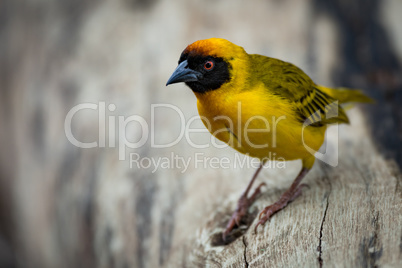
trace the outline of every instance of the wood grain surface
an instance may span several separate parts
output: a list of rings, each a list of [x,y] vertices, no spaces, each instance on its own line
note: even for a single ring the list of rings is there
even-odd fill
[[[402,267],[402,77],[401,0],[359,0],[353,1],[334,0],[228,1],[143,0],[95,1],[90,0],[54,1],[6,1],[0,1],[0,204],[0,267],[341,267]],[[326,145],[328,159],[338,159],[336,167],[318,161],[303,182],[308,185],[300,196],[254,233],[257,212],[276,200],[288,188],[301,167],[300,162],[268,163],[256,181],[268,184],[250,210],[250,214],[224,244],[220,236],[235,207],[237,201],[258,164],[211,138],[209,133],[189,133],[172,146],[160,148],[154,145],[175,141],[183,126],[178,110],[192,129],[204,129],[197,117],[196,100],[191,91],[182,84],[166,88],[165,84],[185,46],[196,40],[211,37],[222,37],[242,46],[250,53],[263,54],[291,62],[300,67],[320,85],[360,88],[377,100],[375,105],[358,105],[347,112],[352,124],[330,128]],[[84,142],[98,141],[96,148],[86,149],[75,147],[66,137],[65,120],[69,110],[81,104],[96,105],[96,109],[81,111],[73,117],[72,132],[77,139]],[[119,123],[130,116],[142,117],[149,127],[149,133],[137,122],[118,130]],[[124,137],[133,143],[143,136],[148,137],[144,145],[132,149],[121,145]],[[155,168],[155,161],[166,161],[166,165]],[[214,165],[214,160],[228,162],[224,166]],[[175,110],[165,106],[174,104]]]

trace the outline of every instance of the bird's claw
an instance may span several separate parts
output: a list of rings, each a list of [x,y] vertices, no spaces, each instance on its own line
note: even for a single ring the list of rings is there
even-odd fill
[[[269,218],[263,218],[265,219],[260,219],[257,223],[254,229],[254,232],[256,235],[257,231],[259,225],[264,225],[265,223],[268,219]]]
[[[264,225],[270,218],[273,214],[284,208],[287,204],[295,199],[299,196],[301,195],[303,186],[304,187],[308,187],[309,186],[305,184],[301,184],[297,186],[295,190],[289,193],[286,193],[281,196],[280,200],[273,204],[264,208],[259,214],[258,221],[254,229],[255,233],[257,232],[257,229],[259,225]]]
[[[272,206],[265,207],[260,213],[258,218],[259,220],[256,225],[254,229],[255,234],[259,225],[264,225],[270,218],[274,211],[270,208],[274,206],[275,205],[270,205]]]
[[[235,224],[236,222],[236,226],[239,226],[240,224],[241,217],[242,216],[238,215],[234,218]]]
[[[236,209],[236,211],[233,214],[230,220],[227,225],[225,230],[222,234],[222,237],[223,241],[226,241],[226,238],[228,234],[229,234],[234,227],[234,226],[238,226],[240,225],[240,221],[242,217],[242,215],[238,214]]]
[[[248,209],[253,202],[254,202],[256,198],[261,192],[261,187],[266,185],[265,183],[261,183],[255,190],[249,199],[244,193],[241,197],[238,202],[238,205],[227,225],[225,230],[222,235],[223,241],[226,241],[226,238],[228,234],[232,231],[235,226],[240,226],[240,223],[242,219],[247,213]]]
[[[258,220],[259,219],[260,220],[264,215],[265,214],[266,214],[269,209],[270,209],[272,205],[271,206],[265,207],[259,214]]]

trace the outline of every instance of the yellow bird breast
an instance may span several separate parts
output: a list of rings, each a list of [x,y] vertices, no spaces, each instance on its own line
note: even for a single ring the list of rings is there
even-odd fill
[[[200,94],[196,94],[198,100],[197,104],[199,113],[204,124],[213,136],[226,143],[241,153],[264,160],[277,160],[282,161],[289,160],[302,159],[312,155],[306,149],[306,145],[317,152],[324,140],[326,127],[316,127],[308,126],[303,128],[303,123],[298,120],[290,103],[272,94],[267,94],[267,90],[261,85],[253,88],[253,89],[234,94],[225,94],[225,91],[219,90],[215,90]]]

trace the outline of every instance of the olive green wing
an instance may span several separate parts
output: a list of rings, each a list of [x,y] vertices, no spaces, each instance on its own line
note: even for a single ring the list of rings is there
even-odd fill
[[[275,59],[259,55],[251,55],[253,73],[257,74],[256,78],[264,83],[266,87],[271,93],[280,97],[290,102],[294,108],[301,121],[309,125],[318,126],[335,123],[349,123],[348,117],[340,105],[338,101],[321,91],[311,79],[303,71],[293,64]]]

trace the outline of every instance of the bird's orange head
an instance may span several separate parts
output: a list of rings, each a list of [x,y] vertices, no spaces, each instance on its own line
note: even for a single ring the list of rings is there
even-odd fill
[[[179,65],[169,79],[166,85],[180,82],[184,82],[195,92],[202,93],[221,88],[225,84],[229,83],[236,79],[239,75],[244,75],[247,63],[248,55],[243,48],[232,43],[224,39],[216,38],[209,38],[211,39],[200,40],[188,45],[182,53],[179,60]]]

